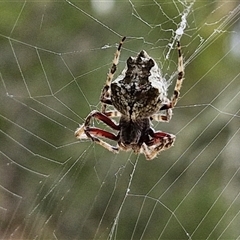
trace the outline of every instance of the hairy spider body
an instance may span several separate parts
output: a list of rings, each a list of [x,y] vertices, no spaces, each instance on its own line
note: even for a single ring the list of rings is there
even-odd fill
[[[124,119],[125,118],[121,116],[119,124],[120,128],[118,144],[122,150],[129,150],[133,149],[135,153],[139,152],[141,147],[144,142],[148,142],[150,140],[149,136],[150,130],[151,132],[150,126],[150,122],[149,118],[145,118],[133,121],[134,120]]]
[[[130,57],[127,61],[127,65],[120,75],[111,83],[111,100],[114,107],[122,114],[132,120],[150,117],[150,116],[158,111],[165,100],[167,96],[167,85],[166,81],[162,77],[159,69],[155,61],[151,58],[148,55],[145,51],[141,51],[136,58]]]
[[[136,153],[143,153],[148,160],[155,158],[159,152],[172,147],[175,140],[175,135],[159,131],[155,131],[151,126],[151,120],[167,122],[172,118],[172,111],[178,100],[183,79],[184,71],[182,54],[179,41],[177,45],[178,49],[178,78],[170,101],[167,97],[168,82],[163,78],[160,70],[156,62],[143,50],[135,57],[129,57],[126,66],[120,75],[114,81],[113,79],[119,60],[120,52],[125,36],[120,43],[116,52],[111,69],[109,71],[105,85],[102,90],[100,100],[102,103],[102,108],[101,112],[93,111],[87,116],[85,123],[76,130],[75,135],[78,139],[83,139],[88,138],[116,154],[120,150],[132,150]],[[89,126],[92,118],[98,119],[106,124],[110,127],[119,132],[116,134],[101,129]],[[113,146],[98,138],[103,137],[118,142],[117,146]],[[121,117],[118,125],[110,118]],[[106,111],[107,105],[112,105],[116,110]]]

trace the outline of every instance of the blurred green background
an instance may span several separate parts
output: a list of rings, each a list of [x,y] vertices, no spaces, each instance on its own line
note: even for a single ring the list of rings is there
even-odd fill
[[[236,239],[240,236],[239,221],[240,204],[239,193],[240,166],[239,131],[240,54],[239,47],[239,1],[104,1],[12,1],[1,3],[0,40],[1,46],[0,71],[1,75],[0,134],[0,216],[1,225],[0,235],[5,239]],[[91,110],[100,109],[99,96],[118,43],[122,36],[128,36],[122,50],[117,76],[125,64],[125,60],[130,56],[134,56],[144,48],[158,63],[165,77],[175,82],[177,63],[177,52],[168,45],[174,42],[175,32],[181,21],[181,16],[189,8],[186,29],[181,39],[182,49],[186,66],[185,77],[180,100],[170,123],[154,123],[154,128],[178,135],[175,146],[152,161],[146,161],[144,156],[123,152],[115,155],[89,141],[75,141],[74,132]],[[172,85],[169,90],[169,96],[173,89]]]

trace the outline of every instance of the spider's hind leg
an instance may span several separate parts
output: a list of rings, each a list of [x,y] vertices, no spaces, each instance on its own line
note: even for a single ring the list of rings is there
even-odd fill
[[[152,115],[151,118],[151,120],[154,120],[160,122],[169,122],[171,120],[172,116],[173,112],[172,114],[172,109],[170,108],[166,108],[168,109],[161,110],[157,113]]]
[[[175,86],[173,95],[171,99],[171,100],[173,107],[176,105],[179,97],[180,91],[184,78],[184,69],[183,58],[181,48],[180,42],[178,41],[177,40],[178,57],[178,77]]]
[[[181,49],[181,46],[179,41],[177,41],[178,59],[178,77],[175,85],[173,94],[170,101],[163,105],[160,109],[160,111],[166,110],[166,113],[171,109],[175,107],[177,103],[179,98],[180,92],[184,78],[184,70],[183,57]]]
[[[123,37],[114,56],[113,62],[111,67],[107,75],[107,77],[105,85],[102,90],[100,98],[100,100],[102,103],[102,107],[101,112],[103,112],[103,114],[106,110],[106,104],[110,104],[111,106],[110,91],[110,86],[115,73],[117,68],[117,66],[119,62],[120,53],[124,40],[125,42],[126,37]]]
[[[179,41],[177,41],[178,59],[178,77],[175,86],[174,91],[171,100],[172,109],[176,105],[179,98],[180,93],[180,89],[181,89],[184,78],[184,70],[183,57],[181,49],[181,46]]]

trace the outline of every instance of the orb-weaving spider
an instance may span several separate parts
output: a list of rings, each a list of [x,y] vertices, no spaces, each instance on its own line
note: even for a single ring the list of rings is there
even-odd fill
[[[178,100],[183,80],[184,72],[183,58],[182,56],[180,42],[177,42],[178,56],[178,76],[171,101],[167,97],[168,82],[164,79],[158,66],[154,59],[149,56],[143,49],[136,57],[129,57],[125,68],[119,76],[114,81],[113,79],[119,60],[120,53],[125,37],[123,37],[114,56],[113,63],[108,73],[106,83],[102,90],[100,98],[102,105],[101,112],[93,110],[86,118],[85,123],[76,130],[75,135],[78,139],[84,139],[88,138],[112,152],[118,153],[119,149],[127,151],[132,149],[136,153],[143,153],[148,160],[155,158],[160,151],[165,150],[173,146],[175,139],[175,135],[160,131],[155,131],[151,126],[151,120],[167,122],[172,118],[172,111]],[[90,126],[90,120],[93,118],[99,119],[114,130],[119,132],[116,134],[94,127]],[[98,137],[106,138],[112,140],[117,141],[117,146],[113,146]],[[116,110],[106,111],[107,105],[112,105]],[[111,118],[114,117],[121,117],[118,125]]]

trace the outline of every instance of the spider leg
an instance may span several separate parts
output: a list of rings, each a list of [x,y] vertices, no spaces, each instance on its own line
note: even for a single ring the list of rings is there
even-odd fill
[[[123,37],[120,43],[119,44],[118,48],[115,54],[113,61],[113,63],[107,75],[106,83],[102,90],[100,98],[100,100],[102,103],[102,108],[101,112],[103,112],[104,113],[106,109],[106,104],[112,104],[110,97],[110,86],[115,73],[117,68],[117,66],[119,62],[120,53],[124,40],[125,42],[126,37]]]
[[[151,160],[156,157],[158,153],[171,147],[172,147],[176,137],[175,135],[159,131],[155,132],[152,129],[152,132],[150,132],[150,136],[153,138],[146,143],[143,143],[141,149],[142,151],[145,155],[147,160]]]
[[[121,113],[119,111],[115,110],[110,110],[112,111],[108,111],[104,113],[105,115],[112,118],[117,117],[121,117]]]
[[[172,110],[173,109],[169,108],[165,110],[161,110],[161,111],[157,113],[152,115],[151,118],[151,120],[154,120],[160,122],[169,122],[171,120],[172,114]]]
[[[119,131],[120,129],[119,125],[118,125],[112,120],[109,117],[102,113],[95,110],[91,112],[90,113],[87,117],[84,124],[79,127],[75,132],[75,134],[76,138],[81,139],[85,139],[87,134],[86,135],[86,130],[89,129],[90,122],[92,118],[94,118],[98,119],[106,124],[113,129]],[[85,136],[84,134],[85,132]]]
[[[111,133],[98,128],[87,127],[86,129],[84,125],[82,125],[76,130],[75,135],[77,139],[84,139],[89,138],[96,143],[100,145],[110,151],[114,153],[118,153],[119,152],[119,148],[115,146],[110,145],[110,144],[98,138],[98,137],[102,137],[117,141],[119,137]]]
[[[172,108],[174,108],[177,103],[177,102],[179,98],[180,93],[180,89],[181,89],[184,78],[184,68],[183,59],[180,42],[178,41],[177,41],[178,59],[178,77],[175,85],[173,94],[170,102],[163,105],[160,109],[160,111],[162,110],[166,110]]]
[[[89,127],[91,119],[94,118],[98,119],[106,124],[110,127],[115,130],[120,130],[120,127],[112,120],[109,117],[102,113],[94,110],[87,117],[84,124],[82,125],[75,131],[75,135],[77,139],[84,139],[89,138],[93,141],[107,149],[112,152],[118,153],[118,147],[115,147],[100,139],[97,137],[104,137],[113,140],[117,141],[119,137],[107,131],[97,128]]]
[[[93,110],[87,117],[85,121],[85,122],[84,126],[86,127],[90,125],[90,122],[92,118],[95,118],[103,122],[113,129],[119,131],[120,129],[119,125],[118,125],[105,114],[95,110]],[[108,112],[109,114],[111,113],[109,112]]]
[[[102,137],[117,141],[119,137],[107,131],[101,130],[103,129],[88,127],[90,128],[85,129],[85,133],[87,137],[91,139],[93,141],[110,151],[114,153],[118,153],[119,152],[119,148],[115,146],[113,146],[106,142],[98,138],[98,137]]]

